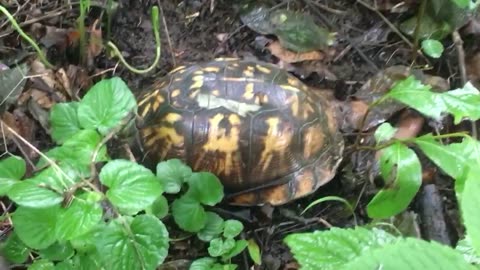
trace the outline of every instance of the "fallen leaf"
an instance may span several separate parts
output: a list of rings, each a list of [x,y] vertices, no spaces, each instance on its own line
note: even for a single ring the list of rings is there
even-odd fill
[[[306,61],[311,60],[322,60],[326,58],[326,54],[320,51],[300,52],[295,52],[287,49],[282,46],[279,41],[274,41],[269,44],[266,47],[271,53],[282,61],[289,63],[294,63]]]
[[[97,27],[99,21],[97,18],[92,25],[89,30],[90,33],[89,38],[88,51],[87,49],[88,59],[88,64],[89,66],[93,66],[94,60],[102,51],[103,50],[103,46],[102,31],[101,27]]]

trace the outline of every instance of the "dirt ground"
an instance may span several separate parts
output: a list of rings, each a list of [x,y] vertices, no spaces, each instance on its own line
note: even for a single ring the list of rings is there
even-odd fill
[[[177,66],[211,60],[216,57],[230,57],[253,58],[277,64],[280,60],[262,45],[262,35],[245,26],[241,21],[239,10],[246,1],[183,0],[156,1],[152,0],[121,0],[117,11],[112,20],[112,40],[123,54],[128,63],[136,67],[148,67],[155,57],[155,42],[150,21],[151,6],[160,4],[163,22],[161,28],[162,52],[160,62],[154,71],[146,75],[134,74],[103,52],[95,57],[91,74],[115,67],[115,74],[125,79],[133,91],[139,91]],[[342,100],[355,93],[372,76],[390,66],[399,65],[411,66],[413,51],[377,13],[353,0],[327,1],[303,0],[255,1],[312,15],[317,23],[337,33],[333,57],[327,61],[314,61],[288,65],[291,70],[310,86],[334,91],[336,97]],[[323,229],[333,226],[343,227],[366,222],[365,206],[376,191],[366,178],[358,172],[357,164],[347,155],[335,179],[313,195],[276,209],[262,208],[238,208],[225,206],[219,207],[214,211],[242,220],[246,226],[245,235],[256,239],[263,254],[264,265],[260,269],[297,269],[296,263],[282,241],[288,233]],[[446,40],[444,56],[437,60],[428,59],[432,67],[424,72],[446,78],[452,87],[460,85],[457,52],[453,43]],[[180,269],[185,262],[206,254],[205,244],[190,239],[173,243],[167,263],[164,269]],[[462,231],[456,224],[458,214],[455,210],[454,194],[448,181],[441,181],[441,195],[445,200],[447,218],[450,222],[452,238],[456,240],[457,232]],[[339,203],[323,203],[300,216],[301,211],[314,199],[333,194],[357,203],[356,220]],[[412,15],[417,10],[413,7],[406,11],[397,13],[384,12],[386,19],[395,23]],[[93,23],[101,14],[100,9],[94,7],[88,16],[87,25]],[[466,54],[472,54],[476,50],[474,41],[466,39]],[[47,146],[48,135],[36,135],[39,145]],[[241,269],[247,269],[245,254],[237,259]],[[416,66],[423,66],[428,63],[423,57],[417,57]],[[61,18],[71,25],[75,14],[67,15]],[[421,200],[412,206],[412,211],[422,206]],[[181,234],[173,233],[173,237],[182,238]],[[388,6],[386,1],[376,1]],[[9,55],[3,50],[2,55]],[[61,23],[54,24],[58,27]]]

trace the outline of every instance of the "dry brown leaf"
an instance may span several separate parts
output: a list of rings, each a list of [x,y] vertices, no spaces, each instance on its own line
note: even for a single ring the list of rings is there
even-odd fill
[[[103,48],[102,31],[101,27],[96,27],[99,21],[97,18],[92,25],[89,30],[90,34],[89,38],[90,36],[88,47],[88,62],[89,64],[93,64],[94,58],[101,54]]]
[[[279,41],[273,41],[266,46],[269,51],[275,56],[284,62],[290,63],[294,63],[312,60],[322,60],[326,58],[326,53],[319,51],[314,51],[302,53],[293,52],[282,47]]]

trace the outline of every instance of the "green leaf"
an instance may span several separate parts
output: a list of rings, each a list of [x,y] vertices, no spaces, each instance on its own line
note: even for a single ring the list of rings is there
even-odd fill
[[[20,239],[28,246],[35,249],[43,249],[48,247],[56,241],[55,228],[58,214],[60,209],[60,205],[58,205],[46,208],[31,208],[20,206],[16,210],[12,215],[12,220],[15,231]]]
[[[476,253],[473,247],[469,236],[467,235],[465,238],[458,241],[457,245],[455,249],[462,254],[465,260],[470,263],[473,264],[479,265],[480,263],[480,254]]]
[[[374,134],[377,144],[382,142],[390,140],[395,134],[397,130],[397,128],[394,128],[390,123],[386,122],[386,123],[381,124],[376,130]]]
[[[19,182],[19,181],[24,175],[26,171],[26,164],[24,160],[20,157],[16,156],[11,156],[1,160],[0,163],[0,196],[5,196],[10,189],[14,184]]]
[[[226,253],[235,246],[235,241],[232,239],[226,239],[225,241],[220,238],[216,238],[209,242],[208,252],[211,257],[218,257]]]
[[[80,124],[78,118],[77,112],[79,104],[78,102],[67,102],[63,103],[58,103],[53,106],[50,113],[51,131],[51,135],[54,140],[59,144],[63,143],[74,135],[82,129]]]
[[[197,259],[194,261],[193,261],[189,268],[189,270],[211,270],[216,262],[217,261],[213,258],[207,257],[203,258]]]
[[[236,256],[242,252],[248,245],[248,243],[247,241],[242,239],[242,240],[235,241],[235,243],[234,247],[229,250],[229,251],[222,255],[222,260],[225,261],[226,261]]]
[[[224,228],[224,221],[218,214],[211,212],[206,212],[206,223],[204,227],[197,234],[198,238],[203,241],[207,242],[219,236],[222,232]]]
[[[186,194],[181,197],[177,199],[172,203],[171,207],[172,214],[177,225],[182,229],[188,232],[197,232],[204,228],[206,221],[207,216],[205,211],[201,204],[196,200],[190,197]]]
[[[247,245],[249,255],[253,262],[257,265],[261,265],[261,255],[260,248],[254,239],[249,239],[248,242],[248,247]]]
[[[62,240],[70,240],[80,236],[86,233],[96,226],[101,221],[103,213],[102,206],[98,203],[94,203],[86,201],[88,194],[83,194],[80,196],[74,198],[71,204],[68,208],[62,208],[59,214],[56,230],[57,239]]]
[[[353,229],[343,229],[334,227],[327,231],[315,231],[311,233],[294,233],[287,236],[284,241],[290,249],[294,257],[299,263],[302,269],[306,270],[313,269],[320,269],[324,270],[337,269],[341,266],[370,249],[380,248],[389,243],[398,241],[395,237],[382,230],[374,229],[370,230],[360,227]],[[350,268],[354,270],[359,268]]]
[[[63,200],[62,195],[55,192],[31,180],[27,180],[14,184],[8,192],[8,197],[17,204],[21,206],[36,208],[43,208],[55,205],[59,205]]]
[[[1,244],[0,253],[2,256],[6,258],[9,262],[17,264],[23,264],[28,258],[30,250],[21,240],[15,232],[11,232],[6,241]]]
[[[243,224],[239,221],[230,219],[225,221],[224,230],[223,236],[227,238],[233,238],[237,236],[241,233],[244,228]]]
[[[381,174],[385,182],[386,187],[377,193],[375,197],[370,201],[367,207],[367,212],[370,218],[387,218],[397,214],[406,209],[417,193],[422,183],[422,175],[421,164],[415,152],[399,142],[397,142],[383,149],[380,159],[380,166]]]
[[[368,249],[359,256],[353,259],[338,269],[378,269],[378,267],[391,270],[418,269],[436,269],[440,270],[463,269],[475,269],[475,267],[467,263],[459,253],[447,246],[434,242],[429,242],[419,239],[411,238],[407,238],[391,244],[383,246],[382,248]]]
[[[45,259],[47,259],[51,261],[62,261],[74,255],[74,250],[69,242],[63,244],[57,243],[54,244],[45,249],[39,251],[40,256]]]
[[[152,172],[139,164],[126,160],[113,160],[106,164],[101,171],[99,175],[100,181],[109,188],[106,194],[107,198],[123,213],[133,215],[153,204],[157,198],[162,194],[162,187],[160,183]]]
[[[157,218],[161,219],[165,217],[168,214],[169,208],[168,202],[166,198],[162,195],[156,199],[151,208],[152,208],[152,214],[156,216]]]
[[[139,215],[132,219],[130,224],[127,219],[120,220],[118,219],[110,223],[99,231],[96,243],[99,253],[102,255],[104,269],[128,270],[133,269],[154,269],[162,263],[168,254],[169,243],[168,242],[168,231],[162,222],[153,216],[149,215]],[[129,226],[128,231],[124,226]]]
[[[470,5],[470,1],[472,0],[450,0],[453,1],[458,7],[462,8],[466,8]]]
[[[461,199],[460,207],[462,214],[467,233],[471,241],[472,245],[478,254],[480,254],[480,217],[478,214],[478,207],[480,204],[480,197],[478,196],[480,193],[480,183],[479,179],[480,173],[479,163],[471,165],[475,166],[470,169],[465,182],[465,187]]]
[[[123,119],[131,112],[136,113],[137,106],[135,98],[130,90],[123,80],[117,77],[109,79],[104,79],[93,86],[83,98],[78,107],[78,118],[83,128],[88,129],[97,129],[103,135],[107,134],[109,130],[119,125]]]
[[[454,124],[458,124],[462,119],[467,118],[473,121],[480,119],[480,92],[470,83],[465,84],[463,88],[443,93],[432,92],[430,86],[422,84],[420,81],[415,79],[413,75],[406,79],[398,82],[385,97],[390,97],[411,107],[425,115],[439,121],[443,113],[451,113],[454,117]]]
[[[50,261],[45,259],[41,259],[33,262],[28,268],[28,270],[55,270],[55,266],[54,266],[53,262]]]
[[[188,180],[189,186],[188,194],[197,200],[201,203],[206,205],[213,206],[220,202],[222,200],[224,195],[223,186],[218,178],[213,174],[209,172],[197,172],[192,174]]]
[[[439,58],[442,54],[444,50],[443,44],[437,40],[433,39],[425,39],[427,40],[423,40],[421,44],[422,50],[429,56],[433,58]]]
[[[184,164],[181,160],[177,159],[169,159],[171,160],[164,161],[157,164],[156,171],[157,176],[163,184],[166,193],[173,194],[180,192],[182,186],[185,181],[191,176],[192,172],[191,168]]]

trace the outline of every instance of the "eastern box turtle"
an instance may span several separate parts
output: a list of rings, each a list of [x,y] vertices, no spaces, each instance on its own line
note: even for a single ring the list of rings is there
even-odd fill
[[[139,114],[144,123],[139,132],[146,158],[156,162],[173,158],[181,159],[195,171],[209,171],[218,176],[225,188],[226,193],[232,195],[229,203],[237,205],[259,205],[264,204],[279,205],[310,194],[332,179],[341,160],[344,147],[343,137],[338,129],[334,110],[327,98],[316,94],[298,79],[284,70],[274,65],[256,61],[232,59],[217,59],[207,63],[179,67],[172,71],[165,77],[155,82],[152,88],[139,94]]]

